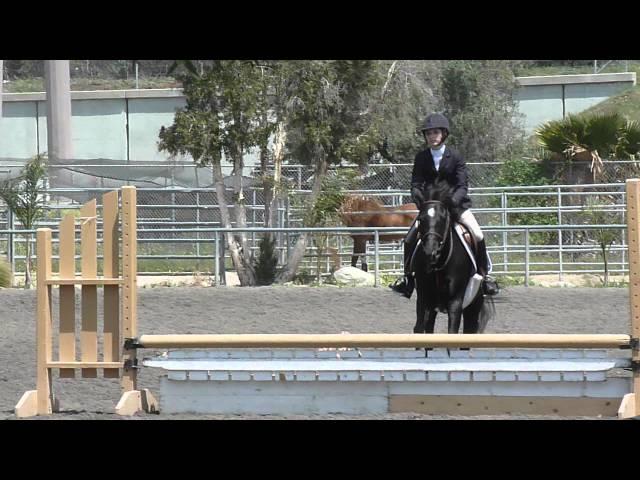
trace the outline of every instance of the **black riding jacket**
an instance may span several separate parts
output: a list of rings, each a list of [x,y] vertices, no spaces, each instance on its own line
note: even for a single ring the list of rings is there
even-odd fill
[[[467,168],[464,160],[458,152],[448,146],[446,146],[438,172],[436,170],[432,155],[429,148],[418,153],[415,158],[412,174],[411,184],[412,188],[415,187],[423,188],[425,182],[429,183],[437,178],[444,179],[455,189],[452,198],[454,205],[461,211],[471,208],[472,202],[468,195],[468,177]]]

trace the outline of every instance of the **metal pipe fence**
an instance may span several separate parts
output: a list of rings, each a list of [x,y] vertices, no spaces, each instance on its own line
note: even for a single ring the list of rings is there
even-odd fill
[[[603,263],[594,260],[600,253],[597,242],[600,226],[616,230],[609,265],[614,272],[626,272],[626,241],[623,227],[626,211],[624,183],[602,183],[585,185],[560,185],[470,188],[470,194],[474,203],[473,211],[486,233],[496,275],[526,275],[533,273],[555,273],[561,281],[564,275],[575,271],[603,273]],[[138,219],[141,267],[140,274],[171,274],[213,270],[217,277],[232,265],[221,236],[223,230],[215,190],[211,188],[160,189],[138,187]],[[265,205],[260,189],[249,188],[246,197],[249,201],[246,206],[248,225],[243,231],[249,233],[249,249],[258,256],[260,236],[269,230],[276,233],[278,261],[281,266],[286,262],[291,248],[302,229],[303,200],[309,192],[294,191],[288,196],[279,200],[274,211],[274,229],[264,230]],[[309,242],[301,268],[310,275],[327,276],[336,265],[349,264],[352,251],[352,231],[330,226],[321,239],[316,232]],[[61,215],[77,210],[81,203],[93,198],[100,200],[101,194],[113,188],[62,188],[47,190],[48,208],[46,217],[38,226],[56,228]],[[0,211],[0,254],[6,255],[15,271],[23,270],[26,231],[20,229],[17,221],[9,211]],[[368,246],[367,257],[377,262],[376,275],[398,275],[402,267],[402,249],[399,242],[389,244],[374,241]],[[380,197],[385,205],[392,207],[408,201],[407,190],[349,190],[346,194],[363,194]],[[227,206],[233,212],[230,188],[225,195]],[[370,235],[378,235],[385,230],[365,227]],[[407,230],[395,229],[394,233],[404,235]],[[231,227],[238,233],[237,224],[232,220]]]
[[[361,227],[269,228],[250,227],[241,229],[213,227],[195,228],[164,228],[148,229],[143,227],[137,229],[139,267],[147,260],[173,260],[206,261],[217,286],[221,283],[221,267],[227,259],[221,254],[222,233],[287,233],[292,239],[301,233],[322,234],[329,239],[331,235],[336,239],[360,234],[373,235],[372,255],[374,262],[373,272],[376,286],[381,285],[381,275],[401,274],[402,256],[402,247],[390,248],[380,243],[380,234],[398,233],[403,234],[406,230],[393,227]],[[522,226],[489,226],[484,229],[487,237],[496,236],[500,238],[499,234],[516,235],[512,243],[497,245],[490,242],[489,252],[493,259],[500,254],[507,256],[507,263],[492,261],[495,275],[524,275],[525,285],[529,285],[531,274],[603,273],[603,263],[597,260],[602,248],[595,244],[588,244],[569,246],[559,249],[557,244],[536,243],[534,234],[591,230],[600,232],[609,231],[615,232],[619,241],[607,248],[609,273],[628,274],[628,262],[625,256],[626,248],[626,224],[603,224],[598,225],[575,225],[551,226],[528,225]],[[329,264],[324,272],[312,271],[320,266],[317,260],[319,247],[311,245],[306,255],[312,260],[300,266],[311,270],[309,274],[325,277],[331,274]],[[152,251],[150,245],[163,243],[188,245],[192,252],[183,254]],[[34,236],[35,230],[15,230],[0,230],[0,239],[9,235],[23,236],[28,235]],[[192,273],[183,271],[163,272],[146,271],[139,268],[140,275]],[[174,238],[147,238],[148,233],[161,233],[183,236]],[[14,255],[14,262],[24,260],[25,255]],[[15,238],[15,244],[24,243],[24,239]],[[192,250],[195,245],[199,245],[199,253]],[[337,255],[343,257],[350,254],[342,252]],[[327,260],[330,254],[321,253]],[[54,252],[57,241],[54,235]]]

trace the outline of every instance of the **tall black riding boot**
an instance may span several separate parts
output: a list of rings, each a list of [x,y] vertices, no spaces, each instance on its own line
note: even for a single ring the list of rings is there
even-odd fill
[[[499,291],[498,285],[494,279],[488,275],[488,258],[484,239],[477,243],[477,254],[476,259],[479,274],[484,277],[483,286],[483,293],[489,295],[496,295]]]
[[[411,258],[417,242],[417,228],[414,223],[403,242],[404,246],[404,276],[393,284],[389,286],[393,291],[402,295],[407,298],[411,298],[415,286],[415,282],[411,270]]]

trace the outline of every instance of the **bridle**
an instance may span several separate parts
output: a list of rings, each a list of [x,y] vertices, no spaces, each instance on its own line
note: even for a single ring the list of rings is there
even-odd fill
[[[435,205],[444,207],[446,214],[446,226],[444,231],[444,235],[434,231],[429,231],[423,234],[424,237],[435,236],[438,240],[438,246],[436,251],[438,254],[438,258],[440,253],[447,243],[447,239],[449,239],[449,247],[447,256],[443,263],[438,266],[438,262],[436,260],[436,264],[432,269],[436,271],[439,271],[445,268],[451,258],[453,250],[452,245],[453,247],[452,231],[450,228],[450,215],[448,211],[441,201],[435,200],[430,200],[423,203],[423,212],[427,209],[429,205]]]

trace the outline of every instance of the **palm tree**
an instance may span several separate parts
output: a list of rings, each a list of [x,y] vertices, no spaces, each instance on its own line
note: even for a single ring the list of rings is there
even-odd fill
[[[46,163],[43,155],[36,155],[27,163],[20,176],[6,181],[0,184],[0,197],[21,223],[26,230],[32,230],[37,222],[44,216],[44,209],[45,205],[42,185],[46,175]],[[27,232],[26,237],[25,280],[25,289],[31,288],[31,234]]]
[[[536,131],[536,136],[540,145],[547,150],[570,161],[575,160],[587,160],[591,162],[590,169],[595,183],[597,175],[602,173],[602,158],[614,155],[620,158],[633,157],[640,149],[640,129],[637,122],[628,121],[618,113],[609,113],[589,116],[583,115],[569,115],[563,120],[551,121],[544,124]]]
[[[633,120],[627,122],[621,130],[619,141],[614,154],[618,158],[625,158],[623,157],[628,156],[635,161],[637,155],[640,150],[640,122]]]

